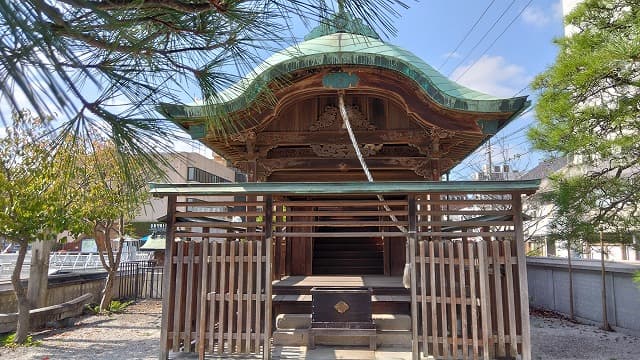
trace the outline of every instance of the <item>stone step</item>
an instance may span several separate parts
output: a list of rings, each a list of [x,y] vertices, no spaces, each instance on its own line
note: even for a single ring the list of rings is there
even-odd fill
[[[274,345],[291,346],[306,346],[308,343],[308,329],[302,330],[278,330],[274,331],[272,337]]]
[[[372,317],[377,329],[380,330],[411,330],[411,319],[409,315],[399,314],[373,314]]]
[[[281,330],[289,330],[308,329],[311,324],[311,314],[279,314],[276,318],[276,329]]]
[[[380,331],[395,330],[402,330],[407,331],[411,330],[411,320],[410,316],[402,314],[373,314],[372,319],[376,325],[376,329]],[[308,329],[311,325],[311,314],[279,314],[276,318],[276,329],[285,330]]]

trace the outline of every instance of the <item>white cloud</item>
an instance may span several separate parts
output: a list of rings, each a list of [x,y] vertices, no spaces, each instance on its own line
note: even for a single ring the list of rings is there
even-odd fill
[[[494,56],[484,55],[474,64],[464,65],[455,69],[450,77],[459,83],[474,90],[480,91],[491,95],[505,97],[510,97],[527,85],[532,78],[526,74],[524,67],[513,64],[509,64],[502,56]],[[464,73],[460,79],[457,78]]]
[[[547,25],[551,21],[551,17],[547,14],[540,8],[533,6],[529,6],[531,7],[526,8],[522,14],[522,18],[524,22],[529,24],[541,27]]]
[[[538,27],[543,27],[548,25],[554,21],[558,21],[562,19],[562,5],[561,1],[557,1],[552,3],[549,7],[545,9],[535,6],[530,6],[525,9],[521,15],[524,22],[531,25]]]

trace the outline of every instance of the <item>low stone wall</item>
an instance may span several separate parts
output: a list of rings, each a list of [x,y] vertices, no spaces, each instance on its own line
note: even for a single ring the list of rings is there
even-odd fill
[[[607,314],[609,323],[617,330],[633,334],[640,334],[640,289],[638,284],[633,283],[632,277],[635,272],[640,270],[640,262],[606,262],[606,276]],[[567,258],[557,258],[528,257],[527,262],[529,298],[531,306],[552,310],[564,314],[569,315],[569,278]],[[574,312],[577,319],[586,322],[600,324],[602,319],[601,276],[599,260],[584,260],[572,259],[573,271],[574,305]]]
[[[74,299],[87,293],[91,293],[95,296],[88,303],[98,303],[100,300],[100,294],[105,282],[106,272],[97,272],[93,273],[67,274],[50,276],[48,285],[47,306],[59,304]],[[0,290],[0,313],[11,313],[17,311],[17,302],[10,283]],[[117,276],[114,286],[114,299],[119,298],[119,284],[120,278]],[[22,283],[26,286],[26,280]]]

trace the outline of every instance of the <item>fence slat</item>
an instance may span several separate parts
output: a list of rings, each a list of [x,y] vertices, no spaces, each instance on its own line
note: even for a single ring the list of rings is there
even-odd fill
[[[256,286],[256,304],[255,327],[254,352],[260,352],[261,334],[261,317],[262,295],[262,242],[258,241],[256,243]]]
[[[479,275],[480,299],[480,305],[482,328],[482,340],[483,356],[485,360],[491,359],[490,358],[489,337],[491,336],[490,323],[489,300],[488,284],[489,280],[488,275],[488,266],[486,261],[487,257],[486,243],[482,240],[478,245]]]
[[[206,322],[206,300],[203,305],[201,293],[202,293],[202,285],[203,265],[206,265],[206,259],[203,260],[202,253],[202,247],[208,240],[203,239],[196,248],[200,248],[196,263],[194,264],[195,278],[194,280],[196,287],[194,295],[196,299],[196,307],[194,308],[195,326],[193,330],[195,343],[192,351],[198,352],[200,342],[205,341],[200,335],[200,322]],[[203,307],[205,315],[201,315]]]
[[[502,265],[499,264],[500,254],[500,241],[496,240],[491,242],[492,252],[493,268],[495,303],[495,310],[497,326],[497,356],[503,357],[506,355],[505,340],[503,307],[502,286],[502,274],[501,269]]]
[[[227,241],[223,241],[221,247],[221,260],[220,264],[221,272],[220,270],[219,289],[219,303],[218,326],[218,354],[223,354],[225,347],[224,337],[225,319],[225,310],[226,278],[226,268],[227,254],[226,256]]]
[[[505,268],[506,274],[507,292],[508,308],[507,310],[509,322],[510,356],[515,357],[517,353],[517,343],[516,322],[515,318],[516,310],[514,298],[513,294],[515,294],[514,290],[513,271],[513,265],[511,261],[511,242],[507,240],[503,242],[504,246],[504,252],[506,261]]]
[[[235,347],[233,340],[234,314],[235,313],[234,292],[235,285],[236,249],[237,241],[233,241],[230,243],[229,268],[228,293],[228,301],[227,308],[228,306],[227,327],[227,338],[230,348],[230,353],[236,352]]]
[[[476,255],[476,243],[468,243],[469,257],[470,261],[472,260],[470,269],[469,273],[470,279],[470,293],[472,301],[471,311],[472,333],[473,355],[473,360],[478,360],[479,354],[478,329],[478,313],[477,309],[478,305],[478,300],[476,290],[476,276],[477,268],[475,263]]]
[[[205,353],[207,314],[207,291],[209,271],[208,264],[208,257],[209,243],[207,239],[201,242],[201,249],[200,253],[201,259],[200,265],[201,277],[199,297],[199,316],[197,316],[198,322],[198,339],[197,348],[199,360],[204,359]]]
[[[448,270],[449,274],[450,306],[450,312],[451,316],[449,321],[451,329],[450,331],[452,340],[452,353],[451,353],[454,358],[458,358],[458,343],[457,320],[457,311],[456,298],[457,300],[455,285],[456,287],[455,271],[455,267],[454,246],[452,241],[447,241],[448,252],[449,262]]]
[[[461,316],[462,350],[462,359],[468,359],[468,345],[467,322],[467,315],[468,299],[466,291],[465,261],[463,242],[459,242],[456,244],[458,252],[459,276],[460,298],[463,299],[463,303],[460,306],[461,312]]]
[[[431,302],[431,324],[433,355],[437,357],[440,356],[438,337],[438,331],[437,326],[438,322],[437,315],[437,304],[436,277],[436,270],[434,261],[430,261],[430,280]],[[435,259],[435,250],[434,241],[429,241],[429,259]]]
[[[213,353],[215,344],[214,340],[215,338],[214,334],[215,330],[216,308],[216,299],[218,280],[218,265],[217,261],[218,253],[218,243],[214,241],[211,245],[212,246],[211,259],[210,263],[212,276],[211,275],[210,290],[210,297],[209,301],[210,305],[209,318],[209,352]]]
[[[444,241],[437,241],[438,245],[439,270],[440,290],[441,318],[441,328],[442,350],[443,348],[442,357],[449,357],[448,335],[447,318],[447,310],[446,299],[447,295],[446,286],[445,258],[444,247]]]
[[[247,278],[246,291],[247,295],[246,310],[246,321],[245,332],[246,330],[245,348],[247,352],[251,352],[252,338],[251,339],[252,331],[252,310],[253,300],[252,302],[253,286],[254,270],[253,266],[254,260],[253,261],[254,253],[255,242],[247,242],[248,251],[248,255],[249,259],[247,269]]]
[[[195,243],[189,240],[188,245],[187,272],[187,280],[185,308],[184,329],[184,349],[190,352],[191,350],[191,337],[192,315],[193,292],[194,276]]]
[[[419,250],[420,258],[419,256],[421,287],[420,285],[421,295],[421,300],[420,307],[421,305],[422,323],[422,333],[423,351],[423,355],[425,356],[429,355],[428,342],[428,321],[433,321],[433,319],[429,319],[428,315],[427,300],[427,293],[426,280],[427,276],[425,262],[426,253],[425,248],[425,241],[419,241]]]
[[[174,301],[175,305],[174,311],[173,344],[173,351],[175,352],[179,351],[180,345],[180,332],[181,320],[180,316],[182,313],[182,308],[181,304],[182,300],[183,283],[182,278],[183,280],[184,254],[184,242],[178,242],[177,245],[176,278],[176,288]]]
[[[243,352],[243,344],[242,339],[243,329],[242,325],[243,315],[243,306],[244,302],[243,298],[244,280],[244,253],[245,243],[239,243],[238,279],[237,286],[237,312],[236,337],[237,335],[236,344],[239,352]]]

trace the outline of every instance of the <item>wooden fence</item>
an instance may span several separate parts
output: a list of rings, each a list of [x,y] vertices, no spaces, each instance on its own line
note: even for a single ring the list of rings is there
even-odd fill
[[[418,322],[423,353],[440,358],[471,359],[502,357],[509,356],[514,358],[521,353],[522,335],[521,331],[520,302],[516,289],[518,276],[517,259],[511,246],[511,241],[469,242],[443,240],[425,241],[418,242],[419,251],[416,262],[418,280],[417,299],[419,306]]]
[[[241,202],[249,211],[244,212],[244,222],[220,221],[220,215],[227,219],[230,214],[215,201],[204,204],[216,210],[209,212],[198,212],[188,211],[194,202],[170,203],[170,207],[183,207],[182,215],[202,217],[211,221],[198,223],[180,222],[174,211],[168,225],[168,238],[180,238],[180,240],[168,243],[171,261],[165,266],[165,287],[169,289],[164,299],[163,312],[165,319],[161,336],[161,357],[166,357],[169,350],[176,352],[198,352],[202,359],[207,353],[221,356],[240,353],[251,354],[268,354],[271,334],[271,275],[272,252],[271,237],[265,237],[271,230],[261,225],[256,232],[255,216],[270,215],[270,210],[261,211],[267,207],[260,203],[261,207],[256,209],[257,203]],[[211,232],[222,227],[226,232]]]
[[[169,197],[168,238],[161,344],[161,358],[166,358],[169,352],[198,352],[202,358],[207,354],[223,357],[238,353],[261,354],[265,359],[270,357],[271,315],[271,280],[282,274],[278,267],[286,253],[275,246],[291,237],[312,240],[317,237],[393,236],[406,238],[411,275],[412,350],[415,358],[421,353],[440,359],[530,358],[528,307],[522,228],[520,192],[499,191],[476,193],[458,191],[454,192],[392,194],[386,200],[387,209],[375,197],[356,194],[341,200],[323,193],[312,198],[274,194],[246,194],[243,200],[219,200],[179,203],[175,195]],[[347,232],[318,230],[324,226],[350,226],[365,225],[358,230]],[[188,222],[185,218],[198,218],[198,223]]]
[[[175,275],[168,301],[172,309],[169,313],[167,327],[167,348],[175,352],[192,352],[217,354],[254,353],[262,353],[264,341],[270,337],[270,323],[269,318],[270,298],[266,280],[268,275],[266,247],[262,241],[216,240],[206,239],[201,241],[183,241],[174,243],[176,254],[173,258],[172,271]]]

